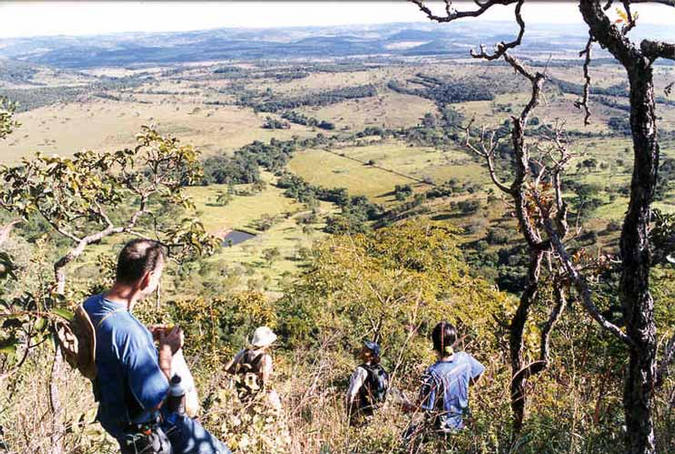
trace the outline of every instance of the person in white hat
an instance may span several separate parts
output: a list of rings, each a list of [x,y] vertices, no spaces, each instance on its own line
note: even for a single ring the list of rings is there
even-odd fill
[[[269,402],[273,408],[279,409],[281,404],[278,394],[270,386],[273,369],[273,360],[269,351],[271,346],[276,341],[277,336],[269,327],[261,326],[255,330],[249,347],[241,350],[226,364],[225,369],[228,373],[240,376],[236,383],[242,392],[242,397],[246,397],[257,394],[261,390],[265,390]]]

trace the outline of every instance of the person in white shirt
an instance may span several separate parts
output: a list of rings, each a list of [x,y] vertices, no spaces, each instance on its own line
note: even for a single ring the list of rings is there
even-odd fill
[[[388,387],[389,376],[380,364],[380,347],[376,342],[365,341],[359,355],[362,362],[354,371],[351,377],[349,387],[346,396],[346,407],[351,425],[358,426],[368,423],[372,419],[375,409],[385,400]]]
[[[239,382],[245,395],[253,395],[262,390],[266,393],[268,403],[275,409],[280,410],[281,404],[278,393],[270,386],[271,378],[273,371],[273,360],[269,350],[272,344],[276,341],[277,337],[275,333],[268,327],[263,326],[257,328],[254,333],[249,347],[241,350],[235,356],[224,368],[229,373],[242,376]]]

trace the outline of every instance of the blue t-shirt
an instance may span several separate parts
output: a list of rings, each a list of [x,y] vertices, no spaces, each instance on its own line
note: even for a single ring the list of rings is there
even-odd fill
[[[98,419],[104,429],[116,438],[120,438],[128,425],[150,422],[156,414],[155,409],[165,397],[169,389],[169,384],[158,363],[158,356],[151,333],[126,308],[124,304],[111,302],[100,295],[94,295],[85,301],[84,307],[91,319],[96,331],[96,356],[97,376],[94,383],[94,391],[99,402]]]
[[[470,379],[476,379],[486,368],[469,354],[464,352],[456,352],[449,360],[437,362],[428,368],[423,376],[423,384],[421,389],[422,409],[434,415],[436,428],[445,432],[450,432],[464,428],[462,416],[468,409]]]

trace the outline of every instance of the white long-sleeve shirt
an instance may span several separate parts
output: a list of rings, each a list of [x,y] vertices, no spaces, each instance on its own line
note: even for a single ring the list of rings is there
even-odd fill
[[[364,384],[367,378],[368,373],[364,367],[358,366],[354,371],[350,379],[350,384],[347,392],[346,399],[346,403],[348,407],[353,403],[360,389]]]

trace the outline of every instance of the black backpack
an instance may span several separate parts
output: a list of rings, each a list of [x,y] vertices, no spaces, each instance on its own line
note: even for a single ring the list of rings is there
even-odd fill
[[[385,402],[389,387],[389,375],[380,364],[371,365],[363,364],[359,366],[367,371],[367,377],[365,382],[360,391],[361,402],[366,405],[377,405]]]

